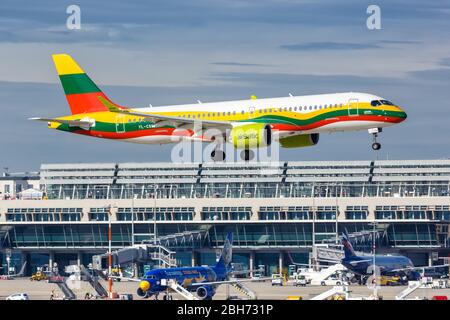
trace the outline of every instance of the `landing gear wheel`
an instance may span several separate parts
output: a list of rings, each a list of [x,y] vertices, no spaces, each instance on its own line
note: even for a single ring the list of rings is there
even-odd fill
[[[216,149],[211,152],[211,159],[214,161],[224,161],[226,156],[225,152],[219,149]]]
[[[374,142],[372,145],[372,149],[376,151],[381,149],[381,144],[377,142]]]
[[[163,300],[173,300],[173,298],[171,294],[167,293],[166,293],[163,298]]]
[[[251,150],[246,149],[241,152],[241,159],[245,160],[243,161],[248,161],[253,159],[254,157],[254,152]]]

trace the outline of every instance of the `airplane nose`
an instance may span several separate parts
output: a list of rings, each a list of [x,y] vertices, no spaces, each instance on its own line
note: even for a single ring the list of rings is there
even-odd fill
[[[398,107],[398,108],[400,112],[399,116],[400,118],[400,122],[405,121],[407,117],[407,114],[406,113],[402,108]]]
[[[150,283],[148,281],[144,281],[144,280],[139,283],[139,288],[144,292],[148,291],[150,288]]]

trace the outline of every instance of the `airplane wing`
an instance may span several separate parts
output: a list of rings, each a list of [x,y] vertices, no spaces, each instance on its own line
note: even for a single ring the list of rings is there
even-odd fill
[[[251,279],[227,280],[223,281],[203,282],[196,282],[189,285],[193,286],[210,285],[230,284],[232,283],[247,282],[258,282],[271,280],[273,278],[268,277],[267,278]]]
[[[172,123],[176,127],[184,125],[193,125],[197,123],[202,125],[202,127],[207,128],[216,128],[222,131],[226,129],[231,129],[232,127],[231,123],[227,121],[220,121],[204,120],[187,118],[168,116],[144,112],[136,111],[129,109],[118,108],[117,106],[103,98],[104,97],[99,96],[98,98],[103,105],[108,108],[109,111],[112,112],[143,117],[150,120],[156,124],[164,122],[165,123]]]
[[[124,277],[116,276],[110,276],[110,278],[114,279],[125,280],[135,282],[140,282],[144,280],[145,279],[135,278]]]
[[[445,264],[441,265],[430,266],[412,267],[402,268],[391,270],[393,272],[399,271],[412,270],[418,270],[427,269],[443,267],[447,267],[450,265],[448,264]]]
[[[29,120],[41,121],[46,122],[54,122],[64,124],[66,124],[72,127],[79,127],[83,129],[88,130],[92,127],[96,125],[94,120],[68,120],[49,118],[42,118],[36,117],[34,118],[29,118]]]
[[[368,260],[359,260],[348,262],[349,264],[354,265],[365,262],[371,262],[374,260],[370,259],[366,259]]]

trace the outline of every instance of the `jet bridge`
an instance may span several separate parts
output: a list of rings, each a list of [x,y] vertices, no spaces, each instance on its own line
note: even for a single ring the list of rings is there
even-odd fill
[[[161,245],[145,244],[140,244],[116,250],[112,252],[113,260],[113,265],[125,265],[131,263],[144,263],[152,260],[157,262],[158,266],[168,268],[177,266],[174,252]],[[93,269],[99,271],[107,268],[108,253],[105,254],[93,256],[92,265]]]

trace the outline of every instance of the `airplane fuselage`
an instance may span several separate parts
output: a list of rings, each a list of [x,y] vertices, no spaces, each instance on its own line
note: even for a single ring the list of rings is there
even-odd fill
[[[167,280],[175,281],[180,286],[189,291],[198,293],[199,287],[204,293],[204,298],[210,298],[215,295],[216,285],[207,284],[203,285],[199,285],[202,283],[223,281],[226,279],[228,271],[216,266],[203,266],[199,267],[187,267],[163,268],[147,271],[141,279],[138,291],[139,295],[148,297],[167,290],[168,286]]]
[[[404,256],[397,256],[375,255],[375,264],[376,268],[380,271],[380,275],[390,275],[399,273],[401,272],[396,270],[401,270],[403,274],[407,274],[411,272],[408,271],[409,268],[413,268],[414,266],[410,259]],[[366,256],[358,256],[348,257],[341,260],[341,263],[348,269],[354,273],[360,275],[365,276],[369,276],[373,274],[373,269],[374,257],[368,255]]]
[[[269,124],[274,132],[294,134],[310,134],[360,130],[387,127],[401,122],[406,119],[406,114],[401,108],[378,96],[362,93],[347,92],[341,93],[262,99],[256,99],[157,107],[137,109],[129,109],[136,111],[171,117],[185,118],[190,120],[230,122],[233,127],[251,123],[260,123]],[[169,122],[150,122],[145,117],[102,111],[75,114],[70,116],[56,118],[66,120],[87,120],[92,121],[94,125],[87,130],[74,126],[52,122],[48,123],[50,128],[101,138],[112,139],[130,142],[150,144],[158,144],[174,142],[195,136],[194,127],[184,126],[182,131]]]

